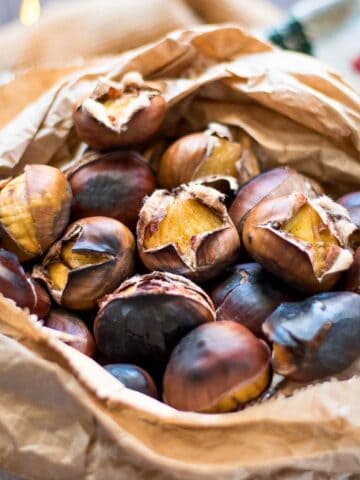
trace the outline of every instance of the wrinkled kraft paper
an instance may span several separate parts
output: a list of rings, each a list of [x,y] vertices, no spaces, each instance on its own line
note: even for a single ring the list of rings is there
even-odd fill
[[[205,415],[179,412],[150,398],[126,389],[93,361],[60,341],[38,325],[35,320],[8,300],[0,298],[0,466],[29,480],[157,479],[238,479],[290,479],[311,480],[360,479],[360,380],[354,374],[351,378],[335,379],[295,391],[290,398],[280,397],[248,408],[241,412],[224,415]],[[100,59],[62,71],[27,72],[0,88],[0,97],[5,108],[0,119],[3,128],[0,132],[0,171],[3,176],[16,174],[28,163],[52,163],[68,169],[80,147],[73,131],[72,106],[77,99],[91,90],[99,74],[117,79],[126,71],[138,69],[147,77],[157,81],[169,103],[167,132],[200,128],[210,120],[222,121],[247,132],[252,138],[264,168],[282,164],[289,164],[323,182],[335,193],[360,188],[360,102],[358,94],[335,73],[315,60],[299,54],[282,52],[233,26],[217,27],[200,27],[193,30],[173,33],[158,43],[115,57]],[[26,103],[26,91],[32,102]]]

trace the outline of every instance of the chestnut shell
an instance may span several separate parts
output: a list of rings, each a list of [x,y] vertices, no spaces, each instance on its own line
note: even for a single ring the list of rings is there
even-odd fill
[[[347,209],[349,213],[353,223],[360,229],[360,191],[356,191],[343,196],[336,201]]]
[[[131,364],[109,364],[104,366],[104,369],[107,371],[123,384],[127,388],[137,391],[153,398],[158,399],[159,397],[155,383],[151,376],[143,369],[135,365]]]

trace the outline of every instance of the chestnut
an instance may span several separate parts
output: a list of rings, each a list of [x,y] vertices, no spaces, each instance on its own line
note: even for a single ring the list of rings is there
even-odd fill
[[[104,366],[104,369],[114,376],[118,380],[127,388],[140,392],[155,399],[159,399],[157,388],[151,376],[143,369],[135,365],[131,364],[110,364]]]
[[[45,326],[52,329],[72,335],[77,338],[72,341],[66,343],[89,357],[93,357],[95,353],[95,344],[93,336],[84,322],[84,321],[75,315],[61,308],[53,308],[51,311],[46,320]]]
[[[229,209],[229,213],[241,236],[244,221],[249,212],[263,200],[275,198],[282,196],[288,195],[294,192],[303,193],[314,199],[321,191],[321,187],[317,187],[306,177],[300,174],[294,169],[287,167],[282,167],[270,170],[257,176],[241,187]]]
[[[360,355],[360,295],[348,292],[326,292],[312,296],[301,302],[295,303],[287,303],[280,305],[265,322],[262,329],[273,345],[272,363],[275,371],[289,379],[299,382],[308,382],[341,372],[351,365]]]
[[[161,95],[159,90],[143,80],[140,74],[135,72],[129,72],[123,77],[122,81],[117,83],[105,78],[101,79],[93,93],[76,107],[74,113],[74,121],[77,134],[80,139],[94,149],[105,150],[115,149],[144,142],[154,135],[161,127],[166,113],[166,101]]]
[[[353,223],[360,229],[360,191],[356,191],[358,192],[353,192],[341,197],[336,201],[348,210]]]
[[[344,285],[344,290],[348,291],[352,291],[360,294],[360,247],[358,247],[355,253],[353,265],[351,267],[345,274],[344,279],[345,280]]]
[[[36,300],[33,308],[31,309],[32,313],[37,315],[41,319],[45,319],[50,311],[51,307],[51,300],[45,288],[36,280],[30,277],[28,278],[34,289],[35,293]]]
[[[266,343],[255,337],[245,326],[229,321],[219,321],[200,326],[191,332],[177,345],[172,353],[164,375],[163,388],[164,401],[176,409],[188,411],[213,413],[228,412],[241,408],[250,401],[260,396],[268,386],[270,378],[270,350]]]
[[[270,274],[257,263],[247,263],[236,265],[230,268],[226,274],[211,287],[210,295],[216,309],[216,316],[217,320],[232,320],[245,326],[258,337],[262,336],[262,324],[269,315],[283,302],[297,299],[296,294],[286,285]]]
[[[91,216],[105,216],[117,219],[134,231],[144,197],[151,194],[156,189],[156,179],[151,169],[139,154],[133,151],[117,151],[104,154],[100,154],[93,152],[89,153],[67,173],[73,194],[72,214],[75,219]]]
[[[114,289],[127,277],[134,273],[135,255],[135,242],[134,237],[128,228],[119,221],[105,217],[98,216],[81,219],[70,225],[61,239],[52,246],[45,257],[41,266],[35,266],[33,273],[33,277],[45,282],[54,300],[60,305],[67,308],[77,310],[89,310],[97,307],[97,300]]]
[[[171,192],[164,190],[157,190],[151,196],[147,198],[140,212],[137,230],[138,251],[143,264],[150,270],[161,270],[183,275],[198,281],[205,281],[218,275],[226,266],[230,265],[236,260],[240,247],[240,240],[236,229],[232,222],[224,205],[224,196],[214,189],[193,183],[179,187]]]
[[[268,270],[293,287],[305,292],[314,293],[332,288],[340,277],[341,272],[347,270],[353,262],[353,256],[349,246],[352,233],[356,231],[356,227],[351,221],[347,211],[341,206],[327,197],[323,196],[313,200],[299,192],[292,195],[268,200],[262,202],[250,212],[245,222],[243,232],[243,241],[246,249],[254,259]]]
[[[189,134],[179,139],[168,148],[161,158],[158,173],[159,184],[164,188],[171,189],[178,186],[183,183],[187,183],[193,180],[213,175],[230,176],[235,177],[242,183],[260,172],[259,166],[256,157],[248,155],[248,150],[245,151],[241,144],[233,140],[231,132],[226,126],[216,123],[212,123],[205,131]]]
[[[135,276],[126,281],[116,290],[111,294],[103,298],[94,325],[94,333],[97,346],[100,352],[112,362],[135,363],[156,375],[161,374],[171,351],[181,338],[198,325],[215,320],[215,312],[212,302],[205,292],[195,284],[184,277],[160,272],[153,272],[149,274]]]
[[[57,240],[69,222],[71,202],[71,191],[70,186],[62,172],[56,168],[45,165],[30,164],[26,166],[22,174],[5,183],[0,192],[0,245],[6,249],[15,253],[21,261],[29,260],[43,254],[53,242]]]

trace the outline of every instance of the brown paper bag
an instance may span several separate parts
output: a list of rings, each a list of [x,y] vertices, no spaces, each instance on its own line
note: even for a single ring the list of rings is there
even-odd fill
[[[252,406],[240,412],[223,415],[210,415],[179,412],[150,398],[126,389],[93,361],[62,343],[11,302],[0,297],[0,466],[31,480],[68,479],[207,479],[360,479],[360,380],[356,377],[336,379],[298,390],[289,398],[279,398]],[[72,106],[78,97],[92,89],[99,74],[116,79],[129,70],[139,70],[146,77],[157,81],[169,105],[166,127],[168,131],[200,128],[210,120],[219,120],[246,131],[252,139],[264,167],[289,163],[331,187],[333,191],[349,191],[360,186],[360,100],[358,94],[334,72],[310,57],[277,50],[234,26],[204,27],[171,34],[159,42],[119,56],[95,61],[76,70],[59,72],[59,82],[49,81],[49,88],[38,88],[39,97],[24,109],[24,99],[7,112],[0,135],[0,169],[4,176],[19,172],[26,163],[55,163],[65,168],[72,163],[77,143],[73,133]],[[21,76],[0,90],[0,97],[17,99],[11,85],[21,85]],[[49,78],[49,71],[39,71],[39,77]]]

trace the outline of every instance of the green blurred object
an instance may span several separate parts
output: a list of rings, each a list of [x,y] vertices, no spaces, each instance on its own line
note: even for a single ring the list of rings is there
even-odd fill
[[[309,40],[301,23],[294,17],[289,17],[288,22],[282,26],[272,31],[268,34],[268,39],[273,43],[279,46],[284,49],[297,51],[308,54],[313,54],[312,46]]]

